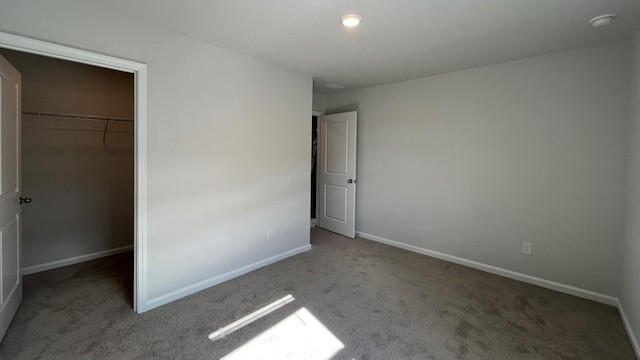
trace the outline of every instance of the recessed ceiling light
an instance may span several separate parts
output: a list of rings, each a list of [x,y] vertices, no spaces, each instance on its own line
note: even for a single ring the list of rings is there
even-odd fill
[[[591,19],[590,22],[591,23],[593,27],[600,27],[605,26],[610,24],[617,15],[615,14],[605,14],[603,15],[597,16]]]
[[[350,27],[354,27],[358,25],[363,21],[363,17],[359,14],[351,13],[352,14],[347,14],[343,15],[340,19],[340,23],[341,23],[345,26]]]

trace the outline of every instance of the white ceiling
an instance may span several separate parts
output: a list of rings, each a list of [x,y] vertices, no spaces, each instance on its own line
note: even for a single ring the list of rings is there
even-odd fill
[[[496,63],[600,43],[623,38],[640,28],[640,0],[192,0],[186,1],[130,0],[113,0],[100,3],[116,13],[221,47],[281,65],[314,76],[314,91],[329,93],[336,91],[324,87],[329,83],[338,83],[347,87],[342,91],[399,81]],[[347,29],[337,22],[340,16],[353,11],[364,16],[364,22],[356,29]],[[614,12],[618,15],[613,24],[603,28],[593,28],[588,22],[593,16]]]

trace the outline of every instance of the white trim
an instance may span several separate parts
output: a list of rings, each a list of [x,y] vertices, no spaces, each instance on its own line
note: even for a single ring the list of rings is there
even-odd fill
[[[583,298],[614,306],[618,305],[618,299],[611,296],[544,279],[489,265],[474,261],[442,253],[411,245],[358,231],[356,235],[363,238],[403,249],[454,263],[466,266],[508,278],[539,286]]]
[[[146,67],[146,64],[141,63],[83,50],[29,38],[6,33],[0,32],[0,44],[2,47],[19,51],[75,62],[132,73],[134,73],[141,68]]]
[[[146,214],[147,210],[147,177],[146,173],[147,151],[147,65],[143,63],[127,60],[24,37],[6,33],[0,32],[0,47],[81,63],[132,73],[135,78],[135,203],[135,230],[134,249],[135,253],[134,286],[134,311],[139,313],[147,310],[142,305],[146,304],[147,290],[147,264],[146,260],[147,238],[146,228],[147,224]]]
[[[179,299],[216,285],[243,275],[255,270],[309,250],[311,250],[311,245],[305,245],[268,258],[240,268],[199,282],[185,287],[172,292],[149,300],[146,304],[148,310],[152,309]]]
[[[134,250],[133,249],[133,245],[101,251],[69,258],[22,268],[22,274],[27,275],[40,272],[62,267],[76,264],[92,260],[117,254]]]
[[[312,116],[320,117],[321,116],[325,115],[325,113],[321,111],[312,111]]]
[[[147,300],[147,196],[147,69],[146,65],[135,72],[136,111],[135,127],[135,184],[136,188],[135,199],[135,230],[134,283],[134,311],[141,313],[147,310],[144,305]]]
[[[628,319],[621,303],[618,298],[616,301],[616,305],[624,326],[626,332],[636,356],[636,358],[640,359],[640,345],[633,331],[630,323]]]

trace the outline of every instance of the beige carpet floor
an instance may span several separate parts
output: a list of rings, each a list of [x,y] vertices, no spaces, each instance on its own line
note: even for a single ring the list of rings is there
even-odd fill
[[[132,313],[132,254],[123,254],[24,277],[24,301],[0,347],[0,359],[271,359],[564,359],[635,359],[616,309],[608,306],[361,239],[347,239],[319,229],[312,229],[312,250],[143,314]],[[245,319],[246,326],[211,341],[209,335],[253,313],[252,319]]]

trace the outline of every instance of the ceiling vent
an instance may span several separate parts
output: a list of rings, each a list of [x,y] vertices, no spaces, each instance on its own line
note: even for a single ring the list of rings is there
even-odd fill
[[[335,90],[342,89],[346,87],[344,86],[336,83],[332,83],[330,84],[326,84],[325,87]]]

